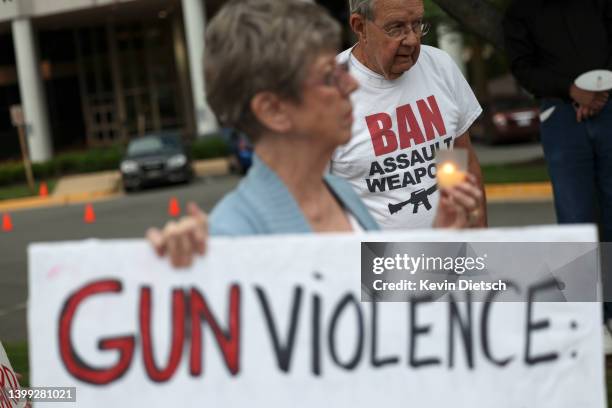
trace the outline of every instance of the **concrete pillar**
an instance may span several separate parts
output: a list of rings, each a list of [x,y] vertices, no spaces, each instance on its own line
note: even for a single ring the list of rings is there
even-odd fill
[[[466,64],[464,60],[464,45],[463,36],[452,24],[444,23],[437,24],[438,47],[448,53],[455,62],[465,77],[467,77]]]
[[[173,14],[172,27],[173,45],[174,51],[175,63],[180,91],[181,110],[184,121],[184,130],[187,135],[193,135],[197,134],[195,124],[194,115],[195,111],[193,107],[193,101],[190,83],[187,51],[183,33],[185,32],[181,17],[177,14]]]
[[[203,64],[204,48],[205,17],[204,0],[182,0],[182,5],[188,51],[190,74],[194,104],[196,128],[198,137],[214,132],[218,128],[216,120],[206,101],[205,85]]]
[[[33,162],[45,161],[52,157],[52,143],[46,102],[46,97],[37,54],[37,43],[30,18],[21,18],[12,21],[12,32],[16,56],[17,70],[21,101],[27,126],[26,131],[30,157]]]

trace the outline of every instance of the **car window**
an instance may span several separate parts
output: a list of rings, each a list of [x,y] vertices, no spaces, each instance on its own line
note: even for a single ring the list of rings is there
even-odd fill
[[[180,144],[179,140],[175,137],[171,136],[165,136],[161,138],[163,145],[166,149],[172,150],[176,150],[180,148]]]
[[[181,151],[181,146],[180,142],[176,137],[166,136],[162,136],[160,137],[147,137],[136,139],[130,142],[127,151],[128,156],[139,156],[159,153]]]
[[[163,145],[161,140],[157,138],[144,138],[140,139],[134,140],[128,145],[128,155],[133,156],[145,155],[148,154],[158,152],[163,149]]]

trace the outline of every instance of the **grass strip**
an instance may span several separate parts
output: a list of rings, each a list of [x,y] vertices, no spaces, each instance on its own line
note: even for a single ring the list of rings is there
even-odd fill
[[[513,164],[493,165],[488,165],[482,166],[483,179],[485,184],[519,183],[542,182],[550,181],[550,179],[546,164],[542,160],[533,162]]]
[[[39,192],[40,182],[35,182],[35,190],[33,193],[29,188],[28,183],[21,183],[12,185],[4,186],[0,186],[0,200],[12,199],[29,197],[33,196],[37,196]],[[57,179],[52,179],[47,181],[47,183],[49,194],[51,194],[56,185]]]

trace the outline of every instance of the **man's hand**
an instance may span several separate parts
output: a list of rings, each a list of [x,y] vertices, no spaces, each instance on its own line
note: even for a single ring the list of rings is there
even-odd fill
[[[208,236],[208,225],[207,216],[195,203],[191,202],[187,206],[188,215],[182,218],[178,221],[169,221],[161,231],[156,228],[150,228],[146,233],[146,237],[160,257],[169,256],[171,263],[174,267],[180,268],[189,267],[192,263],[195,254],[203,255],[206,250],[206,244]]]
[[[454,148],[465,148],[468,153],[468,173],[474,176],[476,181],[476,184],[480,189],[482,197],[478,211],[471,213],[474,214],[478,214],[478,220],[475,221],[472,226],[482,228],[486,228],[488,225],[487,215],[486,198],[484,187],[481,168],[474,148],[471,142],[469,132],[466,132],[455,139]]]
[[[609,92],[596,92],[588,91],[578,88],[575,84],[571,84],[569,93],[576,105],[576,118],[578,122],[597,115],[603,108],[607,102],[609,97]]]
[[[480,210],[483,204],[483,195],[474,175],[468,174],[465,181],[453,187],[440,189],[440,200],[433,226],[435,228],[468,228],[476,226],[481,217]]]

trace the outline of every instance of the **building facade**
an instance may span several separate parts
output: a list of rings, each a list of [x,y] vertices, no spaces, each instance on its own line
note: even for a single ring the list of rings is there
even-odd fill
[[[152,131],[179,130],[187,139],[216,132],[217,123],[206,103],[203,70],[204,34],[207,16],[213,16],[226,0],[0,0],[0,118],[0,160],[19,157],[20,151],[17,129],[11,125],[9,107],[21,104],[25,117],[28,148],[33,161],[43,161],[52,157],[54,152],[124,143],[132,137]],[[346,0],[320,0],[343,25],[347,26]]]
[[[0,0],[0,81],[0,159],[19,155],[18,131],[10,124],[9,107],[20,103],[25,116],[28,147],[33,161],[47,160],[57,151],[122,143],[137,135],[152,131],[180,130],[185,137],[201,136],[216,130],[216,122],[206,103],[202,64],[206,12],[213,13],[222,1],[184,0]]]

